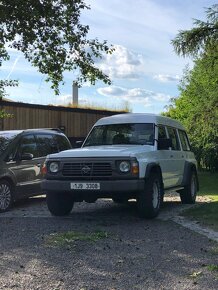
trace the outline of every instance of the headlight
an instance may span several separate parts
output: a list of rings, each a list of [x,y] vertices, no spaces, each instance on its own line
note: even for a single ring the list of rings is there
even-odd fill
[[[122,173],[126,173],[129,172],[131,167],[130,162],[126,161],[122,161],[122,163],[121,161],[119,165],[119,169]]]
[[[51,162],[49,165],[49,171],[52,173],[57,173],[59,169],[59,163],[57,162]]]

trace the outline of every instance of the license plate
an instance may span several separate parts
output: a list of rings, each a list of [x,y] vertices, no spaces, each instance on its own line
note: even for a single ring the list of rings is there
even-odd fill
[[[100,188],[100,183],[71,183],[70,185],[71,189],[78,190],[99,190]]]

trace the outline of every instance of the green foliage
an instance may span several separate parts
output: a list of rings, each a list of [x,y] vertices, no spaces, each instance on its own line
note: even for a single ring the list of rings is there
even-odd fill
[[[207,22],[195,20],[196,27],[186,31],[180,31],[177,36],[172,42],[175,50],[179,55],[186,56],[199,56],[194,58],[194,67],[192,70],[186,69],[179,87],[181,97],[172,99],[170,104],[167,108],[167,116],[180,120],[188,130],[193,148],[199,165],[207,168],[212,171],[218,169],[218,4],[216,4],[206,10],[207,14]]]
[[[167,113],[164,115],[180,120],[184,125],[188,131],[194,152],[198,161],[198,164],[211,170],[218,169],[218,100],[218,58],[205,56],[196,60],[195,61],[195,67],[191,70],[186,70],[185,72],[179,88],[181,97],[172,99],[171,104],[167,109]],[[218,56],[218,49],[217,54]]]
[[[76,81],[78,85],[85,81],[90,81],[93,85],[97,79],[101,80],[108,84],[112,83],[106,75],[94,65],[96,58],[101,58],[104,53],[108,54],[112,53],[113,48],[107,45],[107,41],[100,42],[96,39],[87,39],[87,35],[89,31],[89,26],[80,24],[80,19],[81,11],[90,8],[81,0],[44,0],[40,1],[24,0],[1,0],[0,5],[0,66],[2,61],[10,58],[6,49],[7,45],[22,52],[27,60],[34,66],[38,68],[39,72],[47,76],[46,80],[52,82],[52,87],[57,95],[59,92],[59,83],[63,82],[63,72],[67,70],[70,71],[76,71],[78,75]]]
[[[6,96],[5,87],[8,86],[16,86],[18,85],[17,81],[13,80],[0,80],[0,103],[2,99]],[[8,113],[3,110],[0,110],[0,119],[7,118],[12,118],[13,116],[13,115]]]
[[[5,87],[10,86],[17,86],[18,84],[19,83],[15,80],[0,80],[0,101],[7,95],[5,91]]]
[[[194,19],[194,23],[195,27],[190,30],[184,30],[180,31],[174,40],[171,41],[177,54],[184,56],[195,56],[199,53],[204,53],[207,51],[212,49],[217,46],[218,32],[218,4],[216,4],[206,10],[207,18],[206,22]]]
[[[8,113],[3,110],[0,110],[0,119],[9,118],[13,118],[13,115]]]

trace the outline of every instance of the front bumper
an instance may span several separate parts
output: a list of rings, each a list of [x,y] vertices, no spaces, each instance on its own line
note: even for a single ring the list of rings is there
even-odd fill
[[[71,182],[75,183],[78,182],[78,183],[85,182],[89,182],[91,181],[72,180],[74,181],[66,180],[46,180],[46,179],[42,181],[41,186],[42,190],[46,192],[68,192],[74,195],[81,195],[81,196],[85,195],[101,197],[116,196],[120,195],[125,196],[133,195],[143,190],[144,188],[144,179],[124,180],[92,180],[91,183],[100,183],[100,189],[96,190],[79,190],[71,189]]]

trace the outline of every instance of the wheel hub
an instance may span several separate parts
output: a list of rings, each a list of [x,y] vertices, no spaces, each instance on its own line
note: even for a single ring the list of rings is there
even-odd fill
[[[11,200],[11,193],[10,189],[7,184],[1,184],[0,187],[0,210],[4,210],[8,208],[10,204]]]

